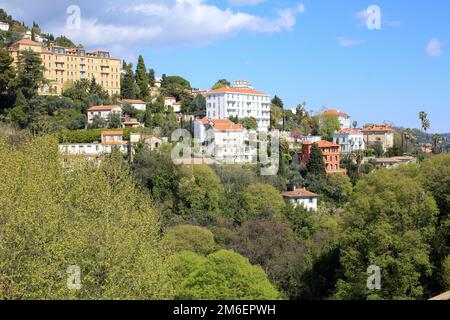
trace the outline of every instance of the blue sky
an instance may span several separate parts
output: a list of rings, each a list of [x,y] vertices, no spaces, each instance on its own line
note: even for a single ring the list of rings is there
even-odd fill
[[[68,35],[90,48],[108,48],[117,56],[134,62],[139,54],[143,55],[148,67],[156,68],[157,74],[180,75],[188,79],[194,87],[208,88],[218,79],[246,79],[253,83],[256,89],[280,96],[288,108],[305,101],[309,109],[317,111],[324,106],[338,108],[347,112],[360,123],[390,121],[399,126],[419,127],[418,113],[422,110],[428,112],[432,125],[431,132],[450,132],[450,0],[432,0],[425,2],[402,0],[375,0],[371,1],[349,0],[303,0],[298,1],[284,0],[166,0],[144,1],[127,0],[73,1],[54,1],[0,0],[0,7],[5,8],[20,20],[30,23],[34,20],[38,21],[43,29]],[[382,23],[380,30],[368,30],[363,12],[370,4],[381,7]],[[66,8],[72,4],[78,4],[81,10],[81,30],[66,29]]]

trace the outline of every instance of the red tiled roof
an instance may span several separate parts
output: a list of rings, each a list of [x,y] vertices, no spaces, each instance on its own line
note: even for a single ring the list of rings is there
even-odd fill
[[[40,44],[34,41],[27,39],[23,39],[21,40],[20,40],[12,44],[11,47],[13,47],[19,45],[28,45],[41,46]]]
[[[103,105],[99,106],[92,106],[87,110],[90,111],[107,111],[121,109],[121,107],[116,105]]]
[[[195,120],[201,122],[203,124],[213,123],[216,124],[220,123],[225,124],[232,124],[233,122],[227,119],[209,119],[203,118],[205,119],[201,119]]]
[[[298,197],[318,197],[318,195],[307,190],[304,188],[302,189],[298,189],[293,191],[282,193],[282,196],[285,197],[293,198]]]
[[[104,131],[100,134],[103,136],[123,136],[123,131]]]
[[[221,93],[239,93],[244,94],[263,95],[268,95],[265,93],[256,91],[251,89],[231,88],[222,88],[214,90],[213,90],[206,93],[206,95],[216,94]]]
[[[360,131],[365,132],[391,132],[395,131],[391,128],[387,126],[381,125],[375,125],[377,126],[372,126],[364,128]]]
[[[214,130],[219,131],[225,132],[226,131],[243,131],[243,128],[241,124],[235,124],[231,121],[227,119],[198,119],[200,120],[196,120],[205,125],[211,123],[212,123]]]
[[[141,100],[125,99],[118,101],[119,103],[130,104],[145,104],[145,102]]]
[[[223,132],[232,131],[243,131],[243,128],[241,124],[233,124],[235,123],[227,124],[223,123],[219,123],[214,125],[214,130],[217,131]]]
[[[325,140],[323,140],[316,142],[306,141],[302,144],[308,145],[317,144],[320,148],[331,147],[339,147],[339,145],[333,143]]]

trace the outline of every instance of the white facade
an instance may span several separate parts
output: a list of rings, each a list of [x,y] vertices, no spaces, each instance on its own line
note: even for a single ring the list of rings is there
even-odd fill
[[[294,207],[295,208],[299,207],[297,206],[302,206],[306,209],[310,211],[317,211],[317,204],[318,202],[316,197],[306,197],[300,198],[291,198],[290,200]]]
[[[95,116],[99,116],[100,117],[106,121],[108,120],[108,116],[112,113],[117,113],[121,115],[123,109],[119,106],[93,106],[88,109],[87,114],[88,120],[88,124],[92,124],[92,122]]]
[[[340,145],[340,149],[342,153],[347,153],[345,154],[351,153],[355,151],[361,150],[365,150],[365,144],[364,137],[363,133],[359,130],[355,129],[343,129],[336,132],[333,136],[333,143]]]
[[[118,101],[118,105],[122,107],[123,107],[126,105],[130,105],[136,109],[137,110],[142,111],[146,111],[146,104],[144,101],[140,100],[127,100],[126,99]]]
[[[3,31],[9,31],[10,26],[9,25],[9,24],[4,22],[0,22],[0,30]]]
[[[313,211],[317,211],[318,203],[318,195],[309,191],[304,188],[302,189],[297,189],[293,191],[283,193],[282,196],[293,205],[294,209],[300,206],[303,206],[306,210]]]
[[[249,89],[225,88],[208,92],[206,96],[206,117],[209,119],[227,119],[231,117],[237,117],[241,119],[252,117],[256,119],[259,130],[267,131],[270,125],[270,95],[269,95]]]
[[[248,133],[241,125],[232,123],[231,121],[224,119],[202,119],[193,122],[194,128],[194,138],[198,145],[197,150],[203,156],[208,157],[210,156],[219,162],[228,163],[251,163],[255,154],[256,156],[256,148],[253,153],[250,147],[245,144],[248,138]]]
[[[82,144],[60,144],[59,147],[61,153],[65,155],[73,155],[94,156],[99,156],[103,154],[110,154],[115,146],[118,148],[120,152],[125,153],[128,151],[126,143],[120,144],[113,144],[91,143],[84,143]]]
[[[167,108],[171,107],[175,113],[180,113],[181,111],[181,103],[178,103],[174,97],[165,97],[164,100],[164,105],[165,109],[169,109]]]

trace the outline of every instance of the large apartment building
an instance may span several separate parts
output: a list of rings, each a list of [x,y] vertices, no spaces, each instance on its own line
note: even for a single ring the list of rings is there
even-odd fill
[[[39,94],[52,94],[59,95],[72,83],[78,80],[95,78],[96,82],[106,91],[111,95],[120,94],[120,82],[121,60],[116,58],[111,57],[110,53],[106,51],[100,51],[88,52],[82,48],[77,48],[71,49],[58,46],[44,46],[34,41],[27,39],[23,39],[11,45],[8,50],[10,55],[14,58],[14,64],[17,65],[21,50],[31,50],[40,54],[45,71],[43,76],[50,82],[39,89]]]
[[[243,86],[243,81],[236,82],[236,86],[209,91],[206,95],[206,110],[208,119],[227,119],[231,117],[246,118],[252,117],[256,119],[259,130],[268,130],[270,123],[270,110],[271,100],[270,95],[255,90],[249,85]]]

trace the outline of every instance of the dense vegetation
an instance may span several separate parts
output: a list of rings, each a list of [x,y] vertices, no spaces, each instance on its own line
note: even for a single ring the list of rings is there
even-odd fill
[[[281,141],[280,168],[277,176],[260,176],[260,167],[250,165],[176,166],[171,159],[171,144],[165,144],[156,152],[140,146],[132,163],[125,162],[122,156],[113,154],[102,162],[99,168],[83,163],[67,172],[62,168],[57,143],[93,142],[99,140],[103,128],[120,128],[121,118],[97,119],[88,127],[84,116],[89,106],[114,103],[119,99],[143,99],[147,104],[146,112],[139,112],[128,106],[124,107],[124,113],[145,123],[146,128],[167,137],[176,128],[191,128],[191,124],[179,122],[173,111],[164,107],[164,96],[171,96],[181,103],[183,113],[204,116],[206,109],[206,99],[200,95],[193,97],[189,81],[179,76],[162,76],[161,88],[156,87],[155,69],[148,69],[141,55],[135,70],[131,63],[124,62],[120,96],[109,96],[94,79],[67,84],[62,96],[38,96],[38,88],[45,84],[41,58],[31,51],[22,51],[17,68],[12,68],[12,61],[4,47],[19,39],[28,28],[0,10],[0,19],[11,23],[11,31],[0,33],[0,196],[0,299],[329,299],[426,299],[450,288],[450,155],[446,154],[425,156],[416,143],[432,141],[431,150],[436,154],[446,150],[442,137],[428,135],[429,122],[426,114],[421,113],[422,131],[398,128],[393,149],[386,152],[378,145],[365,152],[352,154],[341,161],[351,176],[325,174],[322,151],[314,144],[308,165],[297,165],[294,160],[295,150],[289,150],[286,141]],[[289,131],[294,135],[320,135],[329,140],[340,125],[335,116],[315,115],[301,103],[294,112],[285,109],[281,97],[274,96],[271,109],[271,128]],[[420,163],[389,170],[378,170],[360,163],[364,155],[399,155],[405,153],[418,154]],[[320,207],[317,213],[294,208],[283,200],[280,192],[305,187],[320,195]],[[382,289],[373,291],[366,288],[367,268],[375,264],[382,269]],[[82,288],[74,291],[67,289],[67,266],[81,266]],[[249,129],[255,129],[256,119],[230,119]],[[75,46],[68,38],[48,35],[48,39],[67,46]],[[223,88],[231,84],[222,78],[212,88]],[[41,34],[38,24],[33,24],[33,34]],[[125,140],[133,130],[124,131]]]

